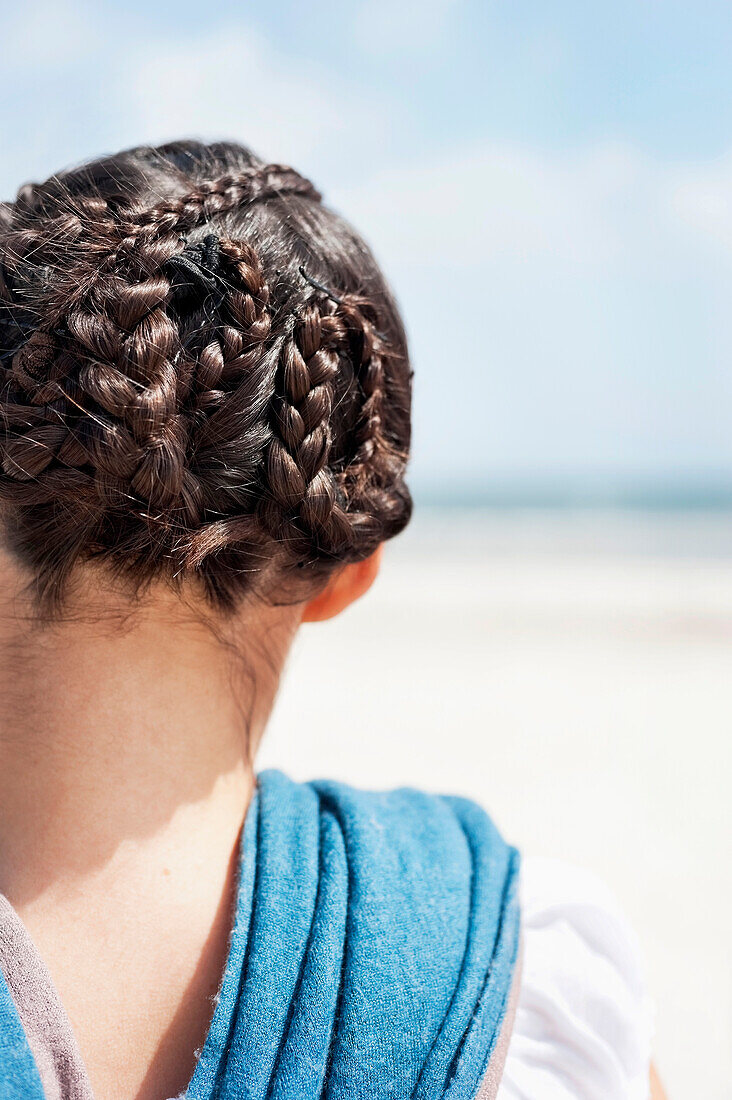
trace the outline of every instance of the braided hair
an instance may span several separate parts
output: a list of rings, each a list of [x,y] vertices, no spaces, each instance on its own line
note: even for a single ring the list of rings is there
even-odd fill
[[[290,583],[297,599],[342,563],[362,560],[406,525],[412,505],[403,477],[409,448],[411,374],[402,324],[388,289],[367,247],[346,223],[323,205],[311,183],[287,166],[264,164],[241,145],[182,142],[120,153],[22,188],[14,202],[0,206],[0,516],[6,543],[30,572],[41,612],[58,614],[76,564],[99,560],[138,590],[160,577],[177,586],[194,579],[215,606],[232,611],[247,591],[280,596]]]

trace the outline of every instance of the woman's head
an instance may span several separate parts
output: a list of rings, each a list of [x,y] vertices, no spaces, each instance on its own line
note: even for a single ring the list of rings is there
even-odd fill
[[[183,142],[121,153],[22,189],[15,202],[0,208],[0,512],[6,543],[26,568],[45,615],[59,611],[76,566],[96,560],[138,591],[156,580],[200,585],[213,605],[231,611],[248,592],[274,599],[305,599],[341,564],[363,561],[408,522],[411,501],[403,479],[410,438],[410,371],[404,334],[396,307],[369,250],[349,226],[325,207],[311,185],[291,169],[264,164],[240,145]]]

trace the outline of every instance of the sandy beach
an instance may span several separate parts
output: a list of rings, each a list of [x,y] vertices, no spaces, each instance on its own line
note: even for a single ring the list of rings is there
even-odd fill
[[[382,576],[369,597],[334,622],[306,627],[297,643],[260,761],[301,778],[327,774],[362,785],[389,786],[405,783],[472,795],[488,808],[506,835],[528,853],[557,856],[594,869],[611,885],[639,933],[657,1006],[656,1056],[671,1099],[691,1096],[727,1100],[732,1094],[729,927],[732,910],[730,789],[732,785],[732,517],[727,515],[566,512],[465,512],[424,511],[389,550]]]

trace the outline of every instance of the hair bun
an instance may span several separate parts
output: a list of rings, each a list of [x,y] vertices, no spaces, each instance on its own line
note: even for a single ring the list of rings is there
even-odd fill
[[[195,576],[218,606],[233,607],[242,593],[275,571],[283,584],[289,568],[298,564],[298,581],[323,575],[341,561],[363,558],[407,522],[411,505],[403,480],[409,437],[409,371],[403,331],[391,298],[365,246],[341,220],[321,206],[313,186],[288,167],[261,165],[242,147],[182,145],[137,150],[54,177],[44,186],[26,188],[0,218],[0,351],[2,370],[0,449],[0,492],[10,544],[31,571],[46,610],[58,609],[75,563],[99,557],[138,586],[160,576],[176,584]]]

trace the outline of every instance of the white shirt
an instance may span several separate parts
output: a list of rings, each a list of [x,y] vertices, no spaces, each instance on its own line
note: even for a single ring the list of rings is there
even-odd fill
[[[497,1100],[648,1100],[653,1008],[646,991],[642,958],[636,937],[608,888],[592,874],[554,860],[525,858],[522,862],[521,891],[524,952],[519,1002]]]

